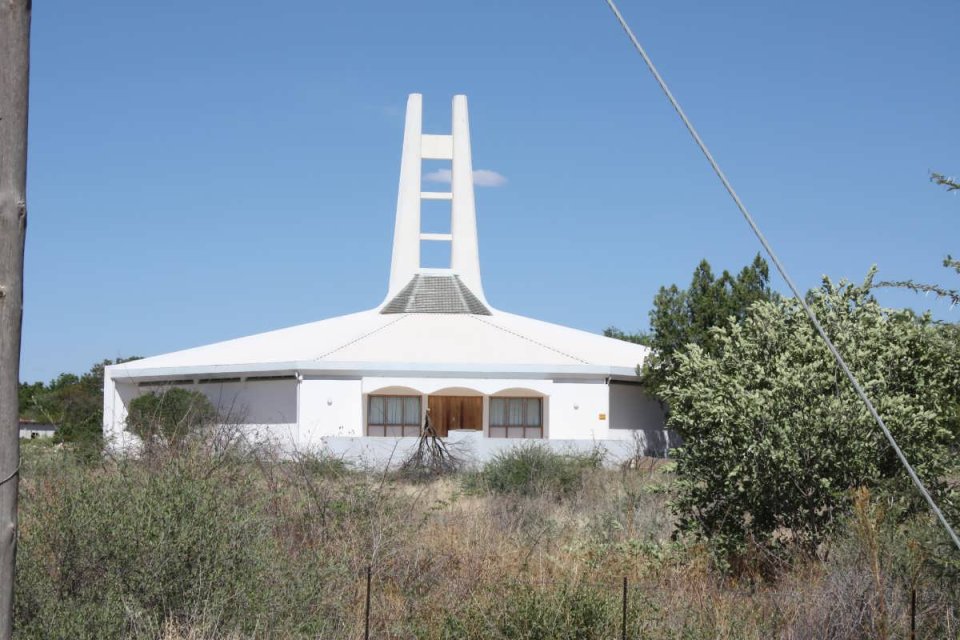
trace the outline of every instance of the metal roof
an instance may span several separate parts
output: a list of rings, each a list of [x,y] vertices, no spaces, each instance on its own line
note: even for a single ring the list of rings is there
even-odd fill
[[[110,376],[133,378],[200,373],[210,373],[239,375],[276,370],[373,372],[394,370],[434,375],[442,372],[509,373],[547,374],[622,375],[631,377],[650,351],[646,347],[567,327],[490,309],[488,315],[465,313],[381,313],[380,308],[157,356],[109,367]]]
[[[458,275],[429,275],[417,273],[411,280],[395,297],[382,307],[380,314],[421,313],[492,315],[490,310],[462,283]]]

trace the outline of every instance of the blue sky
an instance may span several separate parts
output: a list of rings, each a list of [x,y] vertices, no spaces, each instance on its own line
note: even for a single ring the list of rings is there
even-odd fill
[[[578,2],[219,2],[35,2],[33,25],[25,310],[21,379],[46,381],[62,371],[82,372],[103,358],[156,354],[371,308],[382,300],[387,284],[405,99],[408,92],[424,93],[425,132],[448,133],[452,94],[469,95],[475,167],[499,173],[507,182],[477,191],[481,262],[487,298],[498,308],[592,331],[645,328],[653,295],[662,284],[687,283],[694,265],[704,256],[718,269],[740,269],[759,247],[601,0]],[[876,2],[734,3],[620,0],[625,15],[801,287],[816,287],[823,275],[860,279],[874,262],[883,277],[952,281],[940,263],[946,253],[960,254],[960,199],[928,183],[928,170],[960,174],[960,87],[955,74],[959,51],[953,2]],[[904,293],[885,292],[884,304],[928,306],[942,319],[960,321],[960,309]]]

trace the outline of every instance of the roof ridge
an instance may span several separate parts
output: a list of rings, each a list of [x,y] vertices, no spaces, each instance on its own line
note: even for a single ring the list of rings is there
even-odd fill
[[[397,318],[378,327],[364,334],[360,335],[325,353],[316,357],[315,360],[322,360],[335,353],[358,342],[410,316],[405,313],[400,313]]]
[[[409,312],[411,307],[416,305],[417,298],[422,293],[422,285],[424,281],[422,274],[416,273],[411,281],[412,288],[404,306],[403,312]]]
[[[463,284],[460,280],[458,275],[454,275],[453,278],[457,286],[454,287],[463,307],[469,311],[473,311],[472,310],[463,292]]]
[[[480,322],[482,322],[494,327],[504,332],[515,336],[554,352],[583,364],[591,364],[591,363],[578,357],[555,348],[510,329],[508,329],[476,315],[471,315],[471,317]]]

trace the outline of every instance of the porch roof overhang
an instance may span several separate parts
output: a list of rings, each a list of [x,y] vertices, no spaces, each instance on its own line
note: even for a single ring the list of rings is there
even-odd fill
[[[580,365],[566,365],[518,364],[509,366],[471,363],[458,364],[412,363],[331,362],[311,360],[264,363],[155,367],[137,367],[137,361],[107,367],[106,375],[113,380],[125,382],[158,382],[188,379],[247,378],[282,376],[316,376],[338,378],[390,377],[432,378],[492,378],[515,379],[550,379],[564,381],[583,379],[640,382],[635,368],[584,364]]]

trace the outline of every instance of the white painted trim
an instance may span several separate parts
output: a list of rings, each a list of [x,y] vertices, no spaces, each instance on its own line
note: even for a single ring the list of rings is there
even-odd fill
[[[110,379],[128,381],[148,381],[192,377],[235,376],[239,373],[281,375],[320,375],[324,377],[363,377],[376,376],[451,377],[487,377],[523,379],[548,379],[570,381],[588,381],[603,384],[608,376],[637,380],[635,369],[624,367],[593,365],[563,365],[483,364],[463,363],[445,364],[423,363],[372,363],[305,361],[242,364],[136,368],[130,363],[108,367]]]

